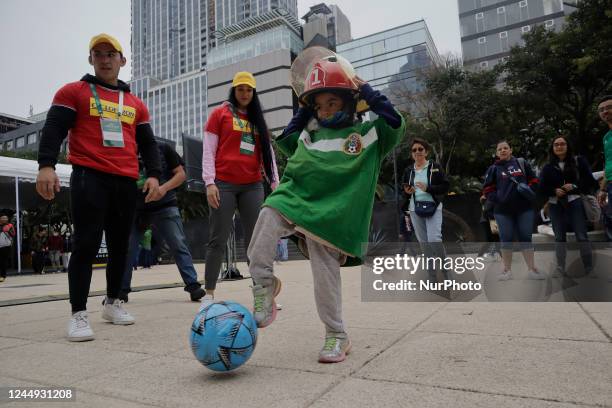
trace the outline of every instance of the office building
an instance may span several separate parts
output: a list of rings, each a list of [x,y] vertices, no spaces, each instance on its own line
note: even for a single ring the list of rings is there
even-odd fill
[[[506,59],[512,46],[524,44],[522,36],[530,31],[537,25],[542,25],[548,29],[559,31],[562,27],[566,16],[575,10],[577,1],[549,0],[458,0],[459,15],[464,66],[470,70],[489,69]]]

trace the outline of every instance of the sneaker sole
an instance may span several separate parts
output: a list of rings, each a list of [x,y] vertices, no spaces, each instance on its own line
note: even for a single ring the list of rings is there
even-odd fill
[[[102,315],[102,318],[107,321],[113,324],[118,325],[130,325],[135,323],[135,320],[129,321],[116,321],[111,318],[107,317],[109,316]]]
[[[67,340],[71,342],[81,342],[94,340],[94,336],[93,335],[91,336],[75,337],[71,337],[67,336]]]
[[[345,360],[347,355],[351,352],[352,344],[349,340],[349,344],[346,350],[339,357],[335,358],[319,358],[318,362],[321,363],[327,364],[328,363],[337,363],[341,362]]]

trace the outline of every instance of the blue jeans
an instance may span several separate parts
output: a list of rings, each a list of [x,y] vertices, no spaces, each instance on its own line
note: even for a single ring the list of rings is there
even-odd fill
[[[138,219],[146,224],[152,224],[157,230],[161,236],[170,247],[170,251],[174,258],[182,279],[185,284],[185,291],[191,291],[200,287],[197,277],[197,273],[193,265],[192,257],[188,248],[179,211],[177,207],[169,207],[157,211],[148,213],[144,212],[137,213],[137,219],[133,225],[128,248],[128,259],[132,260],[137,256],[139,244],[142,238],[144,231],[140,231],[138,227]],[[122,286],[122,291],[127,292],[131,291],[132,266],[129,261],[125,268]]]
[[[520,243],[521,250],[529,249],[533,248],[532,241],[532,234],[534,222],[534,213],[533,209],[529,209],[517,214],[508,214],[495,212],[494,217],[498,225],[500,240],[502,249],[511,249],[514,248],[512,244],[515,236]]]
[[[410,211],[410,217],[416,237],[426,257],[437,257],[442,258],[443,263],[446,256],[445,249],[442,242],[442,235],[443,207],[440,202],[435,212],[431,217],[422,217],[417,215],[415,211]],[[437,272],[434,267],[428,270],[428,280],[433,283],[437,282]],[[449,270],[442,270],[446,280],[453,278]]]
[[[584,207],[581,198],[568,203],[568,207],[558,204],[549,204],[549,212],[555,237],[556,245],[556,250],[557,266],[564,270],[566,261],[566,236],[568,224],[571,225],[576,237],[576,241],[586,244],[579,244],[580,251],[584,267],[587,272],[592,269],[592,251],[588,241],[586,218]]]

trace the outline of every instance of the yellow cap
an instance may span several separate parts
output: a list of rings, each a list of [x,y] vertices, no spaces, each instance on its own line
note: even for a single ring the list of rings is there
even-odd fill
[[[235,87],[239,85],[248,85],[253,88],[255,89],[256,87],[256,81],[253,75],[249,72],[243,72],[245,71],[236,73],[233,79],[232,86]]]
[[[105,33],[101,33],[93,37],[90,41],[89,46],[89,51],[97,45],[103,43],[107,43],[113,46],[116,51],[123,53],[122,47],[121,46],[117,39]]]

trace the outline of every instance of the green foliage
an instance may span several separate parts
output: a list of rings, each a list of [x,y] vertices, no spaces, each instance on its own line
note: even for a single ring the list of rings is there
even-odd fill
[[[38,152],[34,150],[14,150],[12,151],[0,151],[0,156],[8,157],[25,159],[30,160],[38,160]],[[67,158],[65,152],[61,152],[58,157],[58,163],[68,164]]]
[[[504,66],[505,82],[514,102],[510,106],[514,117],[523,118],[527,122],[526,133],[533,139],[544,139],[547,143],[556,133],[566,134],[579,152],[586,154],[592,161],[597,161],[601,153],[601,138],[604,128],[596,113],[596,102],[599,97],[612,91],[612,11],[612,0],[579,1],[577,10],[569,16],[563,30],[557,33],[540,26],[524,36],[525,46],[512,47],[509,61]]]

